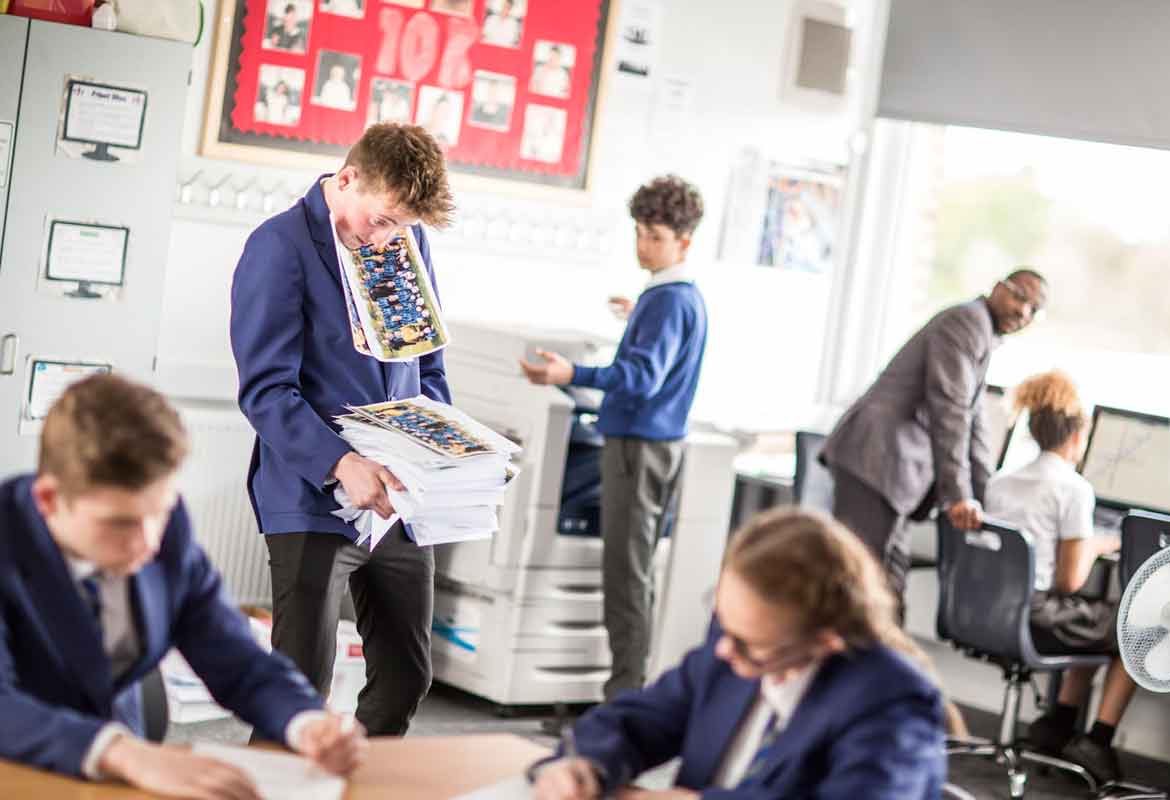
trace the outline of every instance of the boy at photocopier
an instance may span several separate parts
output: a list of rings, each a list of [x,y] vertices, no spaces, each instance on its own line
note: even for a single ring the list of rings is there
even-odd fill
[[[707,316],[703,297],[691,278],[686,259],[693,233],[703,214],[701,196],[693,186],[677,176],[663,176],[639,188],[628,204],[635,223],[638,264],[652,276],[633,308],[613,362],[604,368],[573,364],[557,353],[537,351],[544,363],[520,362],[531,383],[591,387],[605,391],[597,426],[605,438],[602,456],[603,615],[613,658],[611,676],[604,689],[608,700],[624,689],[640,688],[644,684],[649,650],[653,592],[652,561],[664,517],[676,491],[681,470],[688,417],[695,394],[706,342]]]

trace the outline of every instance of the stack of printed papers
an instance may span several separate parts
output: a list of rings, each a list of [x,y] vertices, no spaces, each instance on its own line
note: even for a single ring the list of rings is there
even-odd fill
[[[340,484],[335,490],[335,497],[341,508],[333,514],[353,523],[359,532],[358,544],[372,549],[398,519],[403,520],[412,539],[420,546],[488,538],[498,529],[498,506],[503,503],[507,484],[518,471],[510,462],[520,447],[451,406],[421,397],[364,406],[348,406],[350,413],[335,418],[341,427],[341,436],[361,455],[385,466],[404,487],[402,491],[386,489],[396,514],[385,520],[372,511],[355,508]]]

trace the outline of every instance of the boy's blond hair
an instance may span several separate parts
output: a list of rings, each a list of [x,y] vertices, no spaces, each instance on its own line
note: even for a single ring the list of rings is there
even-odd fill
[[[449,186],[443,152],[433,137],[423,127],[384,123],[370,126],[348,153],[345,164],[357,170],[364,191],[375,193],[389,192],[428,225],[440,228],[449,225],[455,206]]]
[[[55,476],[66,497],[75,497],[97,487],[110,487],[133,490],[141,489],[177,471],[188,452],[188,437],[177,412],[159,392],[109,373],[89,377],[68,387],[49,410],[42,429],[38,474]]]

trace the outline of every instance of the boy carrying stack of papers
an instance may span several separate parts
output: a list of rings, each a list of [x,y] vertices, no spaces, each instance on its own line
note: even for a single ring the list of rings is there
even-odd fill
[[[398,518],[406,524],[408,534],[420,546],[488,538],[498,529],[497,507],[503,503],[506,485],[517,472],[510,459],[521,449],[514,443],[452,407],[422,396],[365,406],[346,406],[351,413],[335,418],[341,427],[341,435],[358,453],[385,466],[401,482],[405,491],[386,490],[396,513],[385,521],[372,511],[355,508],[340,484],[333,493],[341,508],[333,514],[354,524],[359,533],[358,545],[373,549]]]

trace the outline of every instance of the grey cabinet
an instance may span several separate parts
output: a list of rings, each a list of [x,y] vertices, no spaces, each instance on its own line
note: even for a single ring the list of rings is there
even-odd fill
[[[0,477],[34,466],[39,425],[28,408],[31,371],[35,361],[100,363],[136,379],[149,380],[155,352],[178,157],[192,50],[187,44],[0,15],[0,121],[13,121],[15,132],[8,184],[0,193]],[[107,161],[68,157],[59,153],[56,144],[68,76],[146,91],[146,106],[137,158]],[[53,219],[127,227],[124,284],[115,298],[68,297],[44,279],[48,222]],[[68,379],[68,375],[49,376],[48,380]]]

